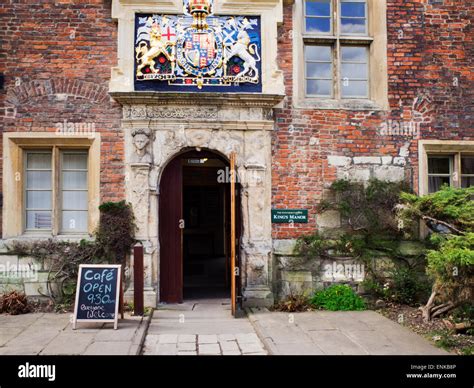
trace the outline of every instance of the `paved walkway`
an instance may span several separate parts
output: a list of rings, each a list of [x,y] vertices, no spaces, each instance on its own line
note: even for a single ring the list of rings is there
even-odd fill
[[[288,314],[290,313],[270,312],[266,309],[252,309],[249,318],[269,352],[275,355],[445,355],[449,353],[434,346],[422,337],[394,322],[373,311],[347,312],[334,312],[320,311]]]
[[[149,327],[143,352],[144,355],[263,355],[267,353],[248,319],[244,318],[236,319],[231,316],[229,299],[212,299],[210,300],[188,301],[182,304],[163,306],[154,312],[153,318]]]
[[[119,330],[113,330],[112,324],[91,323],[78,325],[78,329],[73,331],[70,322],[70,314],[29,314],[16,316],[0,315],[0,355],[139,355],[144,338],[143,355],[263,355],[267,354],[282,355],[443,355],[450,354],[437,348],[420,336],[373,311],[351,312],[331,312],[321,311],[289,314],[277,312],[270,312],[266,309],[250,309],[248,318],[235,319],[231,317],[229,301],[225,299],[208,300],[190,301],[184,304],[164,306],[155,311],[146,335],[148,318],[126,316],[126,320],[119,320]]]
[[[95,323],[77,323],[77,330],[73,330],[70,321],[70,314],[35,313],[15,316],[0,315],[0,355],[137,355],[140,350],[140,344],[145,333],[146,321],[139,317],[125,316],[125,320],[119,320],[118,330],[113,330],[113,324]]]

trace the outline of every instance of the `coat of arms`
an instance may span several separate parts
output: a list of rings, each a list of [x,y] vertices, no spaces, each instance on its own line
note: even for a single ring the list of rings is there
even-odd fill
[[[213,16],[213,2],[209,0],[184,0],[184,15],[171,15],[143,14],[137,15],[135,48],[136,70],[136,90],[188,90],[190,86],[200,90],[226,91],[231,90],[261,92],[261,59],[260,18],[256,16]]]

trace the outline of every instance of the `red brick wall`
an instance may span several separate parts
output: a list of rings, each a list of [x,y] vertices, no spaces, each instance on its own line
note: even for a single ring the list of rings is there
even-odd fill
[[[120,130],[121,108],[107,95],[111,68],[117,64],[117,25],[111,18],[111,2],[106,0],[66,0],[18,1],[8,0],[0,3],[0,41],[2,45],[0,53],[0,72],[5,75],[5,87],[0,93],[1,120],[0,129],[1,133],[14,131],[37,132],[56,131],[56,123],[66,121],[72,123],[92,123],[101,135],[101,201],[123,199],[123,166],[124,154],[123,135]],[[11,110],[5,112],[4,106],[17,107],[16,116]]]
[[[414,108],[425,116],[421,125],[421,138],[427,139],[474,140],[474,132],[472,115],[473,97],[473,50],[472,17],[474,10],[474,3],[443,0],[387,0],[389,91],[390,112],[293,109],[292,103],[293,79],[292,41],[289,33],[292,29],[292,6],[284,6],[284,23],[279,30],[279,64],[284,73],[287,95],[283,108],[276,112],[277,123],[273,138],[273,208],[309,208],[310,217],[309,224],[273,225],[273,238],[294,238],[304,233],[312,233],[316,227],[316,207],[322,196],[322,190],[336,179],[336,169],[328,164],[327,155],[356,156],[397,156],[400,149],[407,141],[411,141],[406,177],[416,190],[418,186],[417,140],[403,137],[382,135],[380,131],[381,124],[390,120],[404,121],[410,120],[414,99],[419,98]]]
[[[290,36],[292,28],[292,6],[285,6],[285,21],[279,31],[279,64],[284,73],[287,93],[283,108],[276,112],[277,124],[273,139],[273,208],[304,208],[310,210],[310,222],[306,225],[296,224],[295,229],[284,225],[273,225],[274,238],[291,238],[315,230],[316,206],[321,198],[323,189],[336,179],[336,169],[328,165],[327,156],[332,155],[358,156],[377,155],[395,156],[408,139],[400,136],[381,136],[380,125],[387,120],[401,120],[402,111],[409,115],[415,97],[423,98],[418,109],[434,119],[422,125],[422,137],[440,139],[474,139],[472,124],[473,84],[473,42],[472,25],[469,21],[474,11],[472,2],[431,0],[388,0],[388,51],[390,112],[318,110],[296,110],[292,108],[292,46]],[[0,92],[0,107],[17,106],[16,116],[12,117],[11,112],[0,111],[0,131],[56,131],[56,122],[93,123],[102,136],[101,161],[101,201],[123,199],[123,135],[120,130],[120,106],[107,96],[110,68],[116,65],[117,27],[111,16],[111,0],[43,0],[39,2],[6,0],[0,4],[0,72],[5,75],[5,87]],[[417,140],[412,140],[406,178],[417,188]],[[63,101],[57,95],[68,95]]]

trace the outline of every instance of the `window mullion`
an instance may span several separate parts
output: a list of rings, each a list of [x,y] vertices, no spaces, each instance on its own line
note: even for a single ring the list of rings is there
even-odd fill
[[[53,205],[52,214],[53,212],[52,229],[53,235],[58,235],[59,233],[60,197],[59,199],[60,189],[60,153],[58,147],[54,146],[53,149],[53,161],[52,165],[53,171],[53,180],[52,185],[53,195],[52,202],[53,200]]]
[[[337,100],[341,99],[341,58],[340,41],[337,37],[334,47],[334,89],[335,97]]]
[[[458,151],[454,156],[454,162],[453,181],[453,186],[457,188],[461,187],[461,155]]]

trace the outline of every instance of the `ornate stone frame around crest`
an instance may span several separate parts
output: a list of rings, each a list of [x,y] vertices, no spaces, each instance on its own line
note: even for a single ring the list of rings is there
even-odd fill
[[[220,0],[214,0],[214,14],[219,15],[257,15],[261,17],[262,60],[262,94],[284,94],[285,90],[283,79],[283,73],[279,70],[277,62],[277,28],[283,19],[283,0],[248,1]],[[111,92],[134,92],[134,33],[135,13],[181,14],[183,9],[182,0],[157,1],[145,0],[112,0],[112,17],[118,21],[118,65],[112,69],[111,79],[109,87]]]

